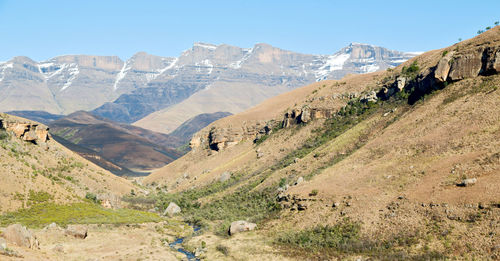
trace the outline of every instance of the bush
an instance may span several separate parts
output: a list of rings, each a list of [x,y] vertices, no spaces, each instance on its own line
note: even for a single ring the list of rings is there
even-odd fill
[[[216,250],[222,253],[227,256],[229,254],[229,250],[226,246],[222,245],[217,245],[216,248]]]
[[[8,138],[8,134],[6,130],[2,129],[0,129],[0,140],[4,140]]]
[[[309,194],[309,196],[317,196],[319,192],[317,189],[313,189]]]
[[[92,193],[88,192],[87,191],[85,198],[93,202],[94,203],[100,203],[97,197],[98,196]]]

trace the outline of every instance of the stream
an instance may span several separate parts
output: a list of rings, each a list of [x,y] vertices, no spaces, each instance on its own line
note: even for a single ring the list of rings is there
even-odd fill
[[[179,237],[181,238],[175,238],[177,239],[173,242],[169,244],[170,247],[185,255],[188,260],[193,261],[199,261],[198,257],[197,259],[194,252],[190,252],[181,247],[180,244],[182,244],[185,238],[183,237]],[[201,229],[201,226],[190,225],[193,229],[195,234],[197,232]],[[178,246],[180,247],[176,247],[176,245],[180,245]]]

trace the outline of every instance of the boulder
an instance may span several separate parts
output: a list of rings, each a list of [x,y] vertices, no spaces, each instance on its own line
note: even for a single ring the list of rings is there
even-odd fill
[[[461,181],[461,182],[457,184],[457,186],[466,187],[474,185],[477,181],[477,179],[475,178],[471,178],[469,179],[465,179]]]
[[[88,235],[88,230],[86,226],[80,225],[68,225],[67,229],[65,230],[65,234],[69,236],[72,236],[76,238],[85,239]]]
[[[477,76],[480,72],[482,67],[482,59],[483,55],[482,50],[477,50],[479,51],[464,53],[466,54],[455,55],[451,61],[451,66],[448,77],[453,81],[455,81]]]
[[[294,185],[299,185],[300,184],[304,181],[303,177],[299,177],[295,183]]]
[[[43,228],[44,231],[51,230],[51,231],[54,230],[58,230],[56,231],[62,230],[57,224],[53,222],[54,223],[52,223],[48,225]]]
[[[14,224],[9,226],[8,226],[3,233],[3,236],[7,241],[15,244],[22,247],[26,247],[34,249],[38,249],[39,247],[39,243],[35,236],[25,227],[19,224]]]
[[[174,202],[170,202],[170,203],[167,208],[166,208],[164,212],[164,216],[171,216],[181,212],[181,208],[176,204]]]
[[[246,221],[239,220],[241,221],[236,221],[232,222],[228,231],[229,236],[230,235],[233,235],[237,233],[254,230],[255,229],[257,225],[255,223],[251,223]]]
[[[450,63],[451,60],[453,55],[453,52],[450,52],[440,60],[438,64],[434,73],[435,73],[435,77],[438,82],[446,82],[447,80],[450,69],[451,68]]]
[[[226,171],[222,173],[219,179],[220,182],[224,182],[230,179],[231,177],[231,173],[227,171]]]

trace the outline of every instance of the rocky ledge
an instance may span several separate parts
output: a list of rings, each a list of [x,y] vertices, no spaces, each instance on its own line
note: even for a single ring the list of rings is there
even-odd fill
[[[19,118],[10,116],[6,114],[0,114],[0,129],[3,129],[11,133],[18,138],[27,141],[32,142],[36,144],[45,144],[50,138],[49,129],[47,126]]]

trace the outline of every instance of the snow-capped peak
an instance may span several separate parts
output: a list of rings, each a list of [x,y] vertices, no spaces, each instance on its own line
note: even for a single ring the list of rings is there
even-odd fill
[[[214,50],[217,48],[217,45],[210,44],[198,42],[194,43],[193,47],[199,47],[207,49]]]

